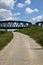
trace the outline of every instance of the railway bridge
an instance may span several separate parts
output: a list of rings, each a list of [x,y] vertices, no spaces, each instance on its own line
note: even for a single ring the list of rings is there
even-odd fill
[[[41,27],[43,27],[43,21],[39,22],[38,22],[34,25]]]
[[[0,21],[0,29],[17,29],[29,27],[33,24],[32,23],[23,21]]]

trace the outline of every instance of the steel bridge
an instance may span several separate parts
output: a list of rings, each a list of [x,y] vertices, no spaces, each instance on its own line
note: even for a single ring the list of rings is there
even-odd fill
[[[43,27],[43,21],[39,22],[38,22],[34,25],[41,27]]]
[[[23,21],[0,21],[0,29],[17,29],[29,27],[33,24],[32,23]]]

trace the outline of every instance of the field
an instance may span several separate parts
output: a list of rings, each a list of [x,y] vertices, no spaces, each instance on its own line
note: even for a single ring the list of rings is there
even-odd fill
[[[42,27],[38,27],[34,25],[29,28],[24,28],[17,31],[25,34],[28,35],[35,40],[37,41],[35,42],[38,42],[43,48],[43,28]]]
[[[13,37],[13,33],[12,32],[0,31],[0,50],[4,48],[12,39]]]

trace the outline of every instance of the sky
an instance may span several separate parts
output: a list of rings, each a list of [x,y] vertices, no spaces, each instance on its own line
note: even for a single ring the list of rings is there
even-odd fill
[[[43,0],[0,0],[0,20],[12,20],[25,21],[34,23],[38,21],[43,21]]]

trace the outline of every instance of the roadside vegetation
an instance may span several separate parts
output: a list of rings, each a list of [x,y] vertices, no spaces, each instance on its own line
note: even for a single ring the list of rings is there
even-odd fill
[[[4,48],[12,39],[13,37],[13,33],[12,32],[0,31],[0,50]]]
[[[29,28],[24,28],[17,31],[20,32],[30,36],[31,37],[35,40],[37,41],[35,42],[38,42],[43,48],[43,28],[42,27],[38,27],[34,25]]]

